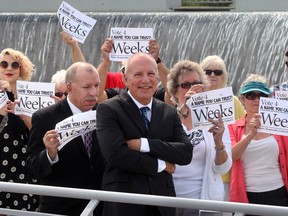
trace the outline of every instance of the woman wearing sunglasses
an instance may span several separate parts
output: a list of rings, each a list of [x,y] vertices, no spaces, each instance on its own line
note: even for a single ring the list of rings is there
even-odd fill
[[[204,58],[200,64],[203,69],[204,70],[206,75],[209,82],[209,86],[206,91],[213,90],[214,90],[222,88],[227,87],[228,79],[228,74],[224,60],[219,56],[215,55],[211,55]],[[236,120],[244,116],[245,115],[245,111],[238,98],[234,94],[234,110],[235,118]],[[224,200],[229,201],[230,179],[230,170],[227,174],[223,175],[222,179],[223,179],[225,190],[225,196]],[[224,213],[225,216],[232,215],[229,213]]]
[[[207,91],[212,90],[214,90],[222,88],[227,87],[228,79],[228,74],[224,60],[220,57],[216,55],[210,55],[212,56],[208,56],[204,59],[202,61],[200,64],[203,69],[204,70],[206,75],[209,82],[209,87],[208,85]],[[235,95],[234,97],[235,118],[235,119],[239,119],[245,115],[245,111],[239,100]]]
[[[55,83],[55,97],[54,95],[50,96],[57,102],[58,102],[64,99],[68,95],[67,88],[67,84],[65,82],[66,70],[63,69],[58,71],[52,76],[51,81],[51,83]]]
[[[234,125],[228,125],[232,143],[232,155],[233,161],[231,177],[230,194],[230,200],[236,202],[241,202],[259,204],[283,206],[288,206],[287,187],[288,189],[287,168],[287,158],[286,153],[288,149],[287,145],[288,141],[288,137],[258,132],[257,130],[260,126],[260,114],[258,113],[260,97],[270,97],[270,92],[267,81],[262,75],[250,74],[243,83],[240,90],[240,100],[244,106],[247,113],[244,117],[236,121]]]
[[[22,53],[13,49],[7,48],[0,53],[0,91],[6,91],[9,98],[9,103],[0,110],[0,142],[1,146],[0,155],[0,181],[23,183],[28,183],[28,176],[26,176],[25,159],[26,161],[26,150],[31,122],[30,116],[18,116],[12,113],[14,101],[17,97],[16,90],[16,82],[18,79],[25,80],[30,80],[34,66],[28,58]],[[34,210],[36,200],[32,195],[2,192],[0,192],[0,208],[7,208],[25,210]]]
[[[203,70],[199,64],[195,62],[184,60],[185,61],[180,61],[173,66],[168,77],[167,88],[173,99],[177,105],[178,112],[184,129],[186,132],[194,148],[193,153],[193,158],[190,164],[186,166],[176,166],[176,169],[173,178],[176,194],[179,197],[212,200],[223,200],[224,196],[224,188],[221,176],[227,172],[231,167],[232,163],[231,154],[231,146],[229,134],[227,127],[224,125],[222,119],[216,120],[211,120],[213,126],[208,129],[193,129],[190,111],[186,105],[186,100],[194,94],[199,93],[206,89],[208,84],[206,77]],[[176,209],[177,216],[199,216],[199,210],[191,209]],[[209,212],[209,215],[222,215],[222,212]],[[202,210],[200,215],[206,215]]]

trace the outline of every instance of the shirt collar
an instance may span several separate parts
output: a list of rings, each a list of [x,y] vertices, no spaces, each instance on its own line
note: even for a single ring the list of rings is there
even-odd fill
[[[128,93],[130,97],[131,97],[133,101],[139,109],[143,107],[148,107],[151,111],[152,109],[152,97],[151,100],[147,105],[144,105],[138,102],[132,95],[128,89]]]
[[[69,95],[65,98],[67,98],[67,101],[70,108],[73,114],[73,115],[78,114],[83,112],[78,108],[70,101],[69,96]]]

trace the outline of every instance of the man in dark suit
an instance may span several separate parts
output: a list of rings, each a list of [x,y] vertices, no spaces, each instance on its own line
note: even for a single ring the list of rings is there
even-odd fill
[[[175,196],[175,192],[171,174],[175,169],[175,164],[184,165],[189,164],[192,158],[193,148],[183,129],[175,108],[157,99],[153,99],[153,95],[157,88],[158,71],[156,62],[149,54],[139,53],[134,55],[128,60],[124,77],[125,84],[129,88],[128,92],[123,93],[98,105],[97,110],[97,135],[102,153],[107,163],[103,179],[103,190],[168,196]],[[167,216],[175,216],[175,208],[159,207],[140,205],[105,202],[103,215],[106,216],[154,216],[158,215]],[[148,107],[148,114],[145,118],[141,116],[140,107]],[[146,129],[145,120],[148,124]]]
[[[98,143],[95,130],[92,132],[92,149],[90,157],[85,147],[83,137],[79,136],[69,142],[58,152],[59,141],[57,131],[53,129],[57,123],[75,114],[85,112],[95,108],[98,93],[99,77],[97,70],[91,64],[78,62],[70,66],[67,70],[65,81],[67,85],[68,96],[61,101],[49,107],[41,109],[33,114],[32,119],[32,127],[28,145],[27,160],[28,171],[31,176],[38,179],[41,185],[47,185],[67,187],[91,189],[100,189],[104,168],[102,156]],[[83,200],[45,196],[41,196],[39,208],[40,212],[70,215],[80,215],[83,210],[89,202],[88,200]]]

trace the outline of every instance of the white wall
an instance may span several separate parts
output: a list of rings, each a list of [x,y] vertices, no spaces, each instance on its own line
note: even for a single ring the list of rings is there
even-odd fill
[[[93,12],[98,11],[117,12],[121,11],[142,12],[156,12],[160,11],[162,12],[171,10],[171,8],[181,6],[181,0],[66,0],[66,2],[75,8],[82,12]],[[63,0],[1,0],[0,7],[0,12],[56,12]]]
[[[288,0],[235,0],[236,2],[236,11],[288,11]]]
[[[134,12],[164,12],[171,11],[172,8],[176,7],[180,7],[182,0],[66,0],[66,2],[82,12],[127,12],[125,11]],[[63,0],[1,0],[0,5],[0,12],[56,12]],[[288,11],[288,0],[235,0],[236,4],[236,8],[235,11]]]

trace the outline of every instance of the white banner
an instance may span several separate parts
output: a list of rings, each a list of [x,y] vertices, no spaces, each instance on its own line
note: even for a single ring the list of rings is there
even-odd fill
[[[70,35],[71,35],[73,39],[79,42],[84,43],[85,40],[89,33],[92,29],[96,23],[96,20],[87,16],[71,6],[67,3],[63,1],[58,10],[57,13],[58,18],[61,26],[63,30],[64,31]]]
[[[60,145],[57,150],[61,150],[68,142],[77,137],[88,132],[92,131],[96,129],[96,110],[92,110],[94,111],[89,111],[74,115],[71,116],[56,124],[55,128],[57,131],[59,135]]]
[[[288,134],[288,101],[278,99],[261,97],[260,99],[259,108],[259,112],[261,115],[261,127],[257,130],[260,132],[268,133],[273,134],[283,135],[287,136]]]
[[[1,108],[6,105],[9,99],[8,100],[8,96],[6,92],[1,90],[0,91],[0,108]]]
[[[21,81],[17,80],[17,95],[19,102],[19,104],[15,106],[15,114],[23,114],[31,117],[34,112],[45,107],[50,106],[55,103],[55,100],[49,96],[56,94],[55,93],[55,84],[53,83],[35,82]]]
[[[275,98],[278,99],[284,100],[288,100],[288,91],[284,91],[280,90],[282,91],[275,91]]]
[[[149,53],[149,40],[153,38],[153,29],[151,28],[111,28],[111,33],[110,37],[112,38],[113,42],[113,47],[112,51],[109,55],[110,60],[113,61],[125,61],[131,56],[134,54],[139,53],[137,52]]]
[[[193,129],[200,128],[208,128],[213,125],[208,121],[209,118],[214,119],[218,119],[220,113],[224,124],[231,124],[235,123],[234,106],[234,99],[233,94],[232,87],[227,87],[221,89],[204,92],[192,95],[190,99],[188,99],[186,103],[191,112],[192,118],[192,123]]]

